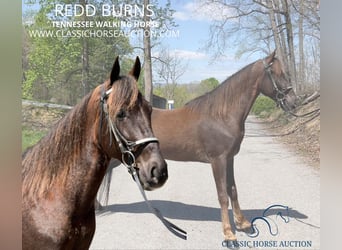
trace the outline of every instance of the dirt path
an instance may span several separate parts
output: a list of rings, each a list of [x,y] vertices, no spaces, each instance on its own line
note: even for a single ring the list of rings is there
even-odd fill
[[[169,167],[169,179],[165,186],[160,189],[147,194],[153,205],[159,209],[165,217],[188,232],[188,240],[184,241],[171,234],[154,215],[150,213],[133,181],[123,166],[114,169],[109,204],[102,213],[97,214],[97,226],[91,249],[222,249],[222,236],[219,205],[217,199],[215,186],[210,165],[201,163],[168,161]],[[302,249],[320,249],[320,180],[319,171],[303,161],[286,147],[273,138],[269,137],[246,137],[242,144],[240,152],[235,159],[235,172],[240,204],[247,218],[251,220],[262,215],[265,209],[273,205],[289,206],[288,216],[285,209],[278,207],[271,208],[265,220],[270,223],[271,231],[277,235],[272,236],[264,220],[259,219],[254,222],[259,231],[259,236],[252,238],[242,232],[237,232],[238,241],[242,249]],[[261,130],[261,124],[249,118],[246,124],[246,133],[251,134]],[[282,212],[284,220],[277,212]]]

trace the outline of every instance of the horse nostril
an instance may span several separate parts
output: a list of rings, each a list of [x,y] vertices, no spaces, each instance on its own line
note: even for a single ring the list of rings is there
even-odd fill
[[[153,166],[151,170],[151,178],[158,178],[158,170],[156,166]]]
[[[167,168],[166,166],[166,162],[164,162],[165,164],[165,168],[163,164],[157,164],[159,163],[152,164],[150,175],[151,184],[153,185],[157,185],[159,186],[164,184],[168,178]]]

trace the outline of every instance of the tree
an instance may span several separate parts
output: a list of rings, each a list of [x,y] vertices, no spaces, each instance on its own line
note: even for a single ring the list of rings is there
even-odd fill
[[[320,50],[319,46],[320,36],[320,27],[319,4],[319,0],[312,0],[308,1],[300,0],[292,0],[291,3],[297,18],[297,19],[294,21],[298,23],[298,76],[299,90],[304,92],[308,85],[308,81],[317,86],[319,82],[319,54]]]
[[[304,83],[304,74],[305,76],[304,70],[305,66],[304,51],[304,26],[303,28],[304,20],[303,15],[299,15],[298,22],[298,42],[299,58],[298,77],[298,81],[300,90],[302,90]],[[304,0],[300,0],[299,3],[299,11],[302,13],[304,13]]]
[[[27,98],[42,99],[47,101],[54,97],[58,102],[73,105],[83,96],[99,83],[107,78],[116,55],[125,55],[132,52],[128,37],[120,36],[115,38],[103,36],[104,37],[78,36],[43,36],[33,35],[43,31],[56,31],[51,26],[51,21],[71,21],[86,20],[84,16],[76,17],[59,17],[53,14],[53,9],[56,3],[69,3],[69,0],[62,0],[56,1],[49,0],[41,2],[39,10],[29,17],[34,21],[30,23],[24,21],[23,25],[25,37],[29,48],[28,53],[25,53],[26,63],[23,74],[23,97]],[[112,16],[106,17],[98,13],[90,20],[99,21],[107,21],[116,22],[119,20]],[[105,1],[93,1],[92,4],[99,8]],[[73,32],[74,28],[63,28],[64,33]],[[87,0],[81,0],[80,4],[86,5]],[[118,30],[121,28],[112,28]],[[125,57],[121,60],[127,60]]]
[[[210,37],[205,47],[216,57],[223,55],[228,47],[236,48],[237,55],[249,54],[257,52],[267,54],[276,48],[278,57],[282,63],[294,85],[299,81],[300,85],[303,80],[298,81],[298,79],[305,79],[306,72],[310,71],[313,67],[308,67],[308,61],[319,67],[319,49],[304,60],[304,53],[307,57],[309,52],[313,50],[311,44],[317,44],[317,41],[311,42],[314,40],[319,40],[319,25],[320,21],[318,8],[319,4],[318,0],[252,0],[243,1],[237,0],[199,0],[199,9],[204,8],[215,8],[217,12],[210,27]],[[302,90],[302,86],[298,85],[298,90]],[[319,82],[319,73],[317,72],[318,79]]]
[[[153,90],[152,77],[151,46],[151,32],[150,27],[151,26],[147,25],[143,28],[143,37],[144,59],[144,71],[145,93],[145,97],[152,105],[153,103]],[[145,23],[145,24],[149,23],[151,21],[150,14],[149,16],[145,10],[143,19]],[[147,7],[150,3],[150,0],[144,0],[144,8],[147,9]]]
[[[199,85],[199,90],[198,95],[202,95],[208,92],[209,92],[215,88],[219,85],[219,81],[216,78],[212,77],[201,81]]]
[[[83,37],[82,38],[82,77],[83,95],[85,95],[90,91],[89,78],[90,73],[89,70],[89,43],[87,38]],[[83,8],[85,8],[87,3],[87,0],[80,0],[80,3]],[[82,21],[87,21],[87,15],[82,15]]]
[[[134,48],[143,50],[144,56],[144,62],[143,66],[144,76],[144,89],[145,97],[151,104],[153,100],[153,85],[152,81],[153,79],[152,72],[153,74],[152,63],[152,50],[155,46],[159,42],[160,36],[172,28],[176,26],[173,20],[173,13],[175,12],[171,7],[170,0],[167,0],[163,6],[158,0],[127,0],[126,3],[131,4],[136,4],[143,7],[144,11],[143,16],[130,17],[131,20],[143,21],[144,25],[141,27],[133,27],[133,30],[136,30],[138,34],[142,35],[141,39],[138,45],[134,46]],[[150,23],[159,25],[147,25]],[[140,43],[142,39],[142,44]]]
[[[184,106],[185,104],[191,100],[208,92],[209,92],[215,88],[219,85],[219,81],[215,78],[214,77],[210,77],[210,78],[205,79],[198,83],[199,82],[195,82],[184,84],[177,84],[172,86],[172,98],[170,99],[174,100],[174,107],[177,108]],[[160,84],[156,86],[155,90],[155,94],[156,94],[163,97],[168,99],[166,95],[170,92],[170,86],[169,86],[165,84]]]
[[[168,49],[163,48],[160,52],[158,56],[159,60],[156,60],[156,71],[158,75],[159,81],[160,79],[164,86],[163,92],[164,91],[163,95],[166,99],[170,100],[174,99],[175,95],[175,90],[178,84],[179,78],[186,72],[187,66],[177,55],[176,53],[173,53]]]
[[[281,19],[282,20],[280,15],[276,15],[274,9],[277,8],[277,4],[272,1],[268,1],[267,3],[267,7],[269,10],[269,15],[270,23],[273,35],[275,47],[276,47],[276,53],[278,57],[286,69],[288,66],[284,58],[286,55],[286,47],[282,45],[285,44],[285,39],[283,33],[278,32],[278,23],[282,23]]]
[[[296,67],[294,54],[295,54],[294,50],[293,33],[291,17],[290,9],[287,0],[281,0],[281,2],[278,0],[270,0],[268,0],[265,5],[264,1],[254,1],[258,4],[264,8],[268,11],[272,33],[274,39],[274,43],[277,51],[277,55],[280,60],[285,68],[288,73],[289,71],[289,77],[292,77],[293,83],[297,83],[296,71]],[[286,31],[287,42],[286,43],[284,37],[284,33],[282,30]]]
[[[288,0],[282,0],[283,9],[285,18],[285,23],[287,38],[287,44],[289,53],[288,54],[288,59],[287,61],[290,79],[293,83],[297,84],[297,78],[295,54],[294,45],[293,28],[291,16],[291,10],[288,4]],[[294,88],[297,88],[296,84]]]

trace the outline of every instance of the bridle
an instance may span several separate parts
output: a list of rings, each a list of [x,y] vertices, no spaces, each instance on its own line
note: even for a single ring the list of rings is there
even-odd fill
[[[136,163],[134,151],[138,146],[145,145],[152,142],[158,142],[158,139],[155,137],[149,137],[141,139],[135,141],[131,141],[125,138],[118,128],[115,122],[112,121],[109,114],[107,100],[109,95],[112,91],[112,88],[102,93],[100,101],[101,107],[101,112],[105,112],[104,113],[108,122],[110,133],[110,147],[112,143],[112,136],[113,134],[122,155],[122,162],[128,169],[131,174],[133,170],[136,166]],[[102,124],[100,124],[100,131],[102,128]],[[101,116],[101,122],[102,120],[102,114]]]
[[[168,230],[177,236],[183,239],[187,240],[187,233],[183,230],[167,220],[163,217],[161,213],[158,209],[154,208],[147,198],[143,188],[140,182],[139,177],[137,173],[136,160],[135,153],[134,155],[135,149],[139,146],[146,145],[152,142],[159,142],[156,137],[149,137],[141,139],[134,141],[127,140],[119,130],[114,121],[114,124],[109,114],[107,100],[109,95],[112,91],[112,88],[105,92],[103,88],[102,90],[100,102],[101,107],[100,108],[101,112],[100,116],[100,126],[99,133],[101,133],[102,127],[102,117],[104,112],[107,119],[110,132],[110,147],[112,143],[112,136],[113,134],[117,143],[122,155],[122,162],[127,168],[133,179],[136,183],[148,207],[151,211],[165,226]],[[99,134],[99,138],[101,138],[101,134]]]
[[[291,86],[284,88],[279,88],[279,87],[273,77],[271,71],[271,67],[273,63],[267,64],[264,59],[263,62],[264,68],[268,75],[271,81],[276,92],[276,96],[275,96],[277,104],[281,106],[285,111],[288,109],[284,101],[287,94],[293,89],[292,86]]]
[[[320,109],[316,109],[312,111],[308,112],[304,114],[299,115],[292,112],[290,108],[288,108],[288,107],[284,101],[286,96],[293,88],[292,86],[280,89],[276,83],[272,75],[270,67],[272,66],[273,62],[269,64],[266,63],[264,59],[263,62],[264,68],[268,75],[271,81],[276,92],[276,103],[281,106],[284,111],[295,117],[305,117],[318,115],[316,114],[320,112]]]

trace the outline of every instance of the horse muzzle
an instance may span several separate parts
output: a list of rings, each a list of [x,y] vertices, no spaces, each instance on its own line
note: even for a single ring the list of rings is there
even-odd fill
[[[144,189],[150,191],[160,187],[164,185],[168,178],[168,176],[167,163],[162,159],[161,159],[157,161],[151,161],[146,165],[148,166],[144,166],[144,170],[140,169],[140,167],[138,172],[140,181]]]

